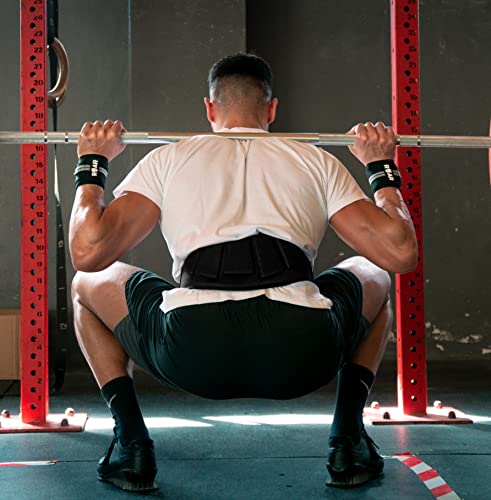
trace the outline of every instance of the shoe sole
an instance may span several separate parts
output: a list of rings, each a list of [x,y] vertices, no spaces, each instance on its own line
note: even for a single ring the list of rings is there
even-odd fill
[[[355,465],[352,468],[341,471],[335,471],[327,464],[327,468],[331,478],[326,480],[326,486],[342,488],[347,488],[356,487],[369,481],[379,478],[383,476],[383,463],[381,467],[371,468],[362,468]]]
[[[108,477],[98,474],[97,477],[100,481],[109,483],[123,490],[133,492],[144,492],[153,491],[158,489],[158,485],[155,481],[141,482],[134,482],[124,479],[117,477]]]

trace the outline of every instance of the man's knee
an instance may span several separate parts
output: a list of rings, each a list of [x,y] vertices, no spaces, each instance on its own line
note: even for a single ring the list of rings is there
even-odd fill
[[[391,277],[389,273],[385,270],[378,267],[373,264],[371,265],[374,266],[374,273],[376,276],[375,281],[376,279],[377,284],[380,288],[382,294],[385,299],[384,303],[388,301],[390,297],[391,283]]]
[[[360,268],[364,276],[365,280],[369,283],[369,287],[372,291],[376,290],[377,294],[381,296],[384,304],[390,299],[391,279],[390,274],[385,270],[379,267],[364,257],[358,256],[357,258],[357,264]]]
[[[72,301],[80,300],[80,296],[83,289],[83,281],[84,281],[83,277],[84,273],[80,271],[77,271],[74,276],[72,280],[71,287],[71,295]]]
[[[76,297],[79,300],[87,302],[95,296],[97,297],[100,295],[104,296],[113,295],[119,296],[122,290],[124,296],[124,289],[128,276],[141,269],[121,262],[116,262],[102,271],[88,273],[80,271],[76,272],[72,282],[71,290],[72,292],[72,299]]]
[[[367,259],[360,256],[354,256],[340,263],[337,267],[343,268],[350,271],[357,276],[362,286],[363,292],[363,314],[371,323],[390,298],[391,279],[389,273],[374,264]]]
[[[376,265],[364,257],[360,256],[355,256],[350,258],[349,258],[339,264],[336,267],[346,268],[362,278],[362,281],[373,281],[388,297],[391,286],[391,278],[389,273]]]
[[[73,303],[78,303],[92,310],[91,304],[95,301],[97,302],[98,297],[108,289],[112,284],[102,275],[103,271],[98,273],[89,273],[81,271],[77,271],[73,278],[71,285],[71,295]]]

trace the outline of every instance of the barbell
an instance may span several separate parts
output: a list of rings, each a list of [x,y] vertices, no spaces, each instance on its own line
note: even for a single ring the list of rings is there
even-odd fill
[[[152,132],[124,132],[121,137],[121,143],[126,144],[165,144],[177,142],[183,139],[200,135],[208,135],[224,137],[237,140],[248,140],[268,137],[273,137],[298,141],[313,144],[317,146],[349,146],[355,142],[355,136],[343,134],[325,133],[215,133],[208,132],[200,133]],[[458,136],[436,135],[396,135],[396,145],[410,147],[459,148],[476,148],[491,149],[491,137],[485,136]],[[0,144],[78,144],[80,132],[42,132],[0,132]]]

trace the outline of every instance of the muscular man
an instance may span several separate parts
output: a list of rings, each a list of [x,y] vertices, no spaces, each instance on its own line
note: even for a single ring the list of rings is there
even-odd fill
[[[383,461],[363,426],[362,411],[386,345],[392,317],[389,301],[390,280],[388,271],[402,273],[413,269],[417,261],[417,245],[412,221],[399,191],[400,177],[394,162],[395,134],[381,123],[357,124],[349,133],[357,136],[351,151],[365,166],[375,202],[368,199],[339,160],[315,146],[268,136],[268,126],[274,121],[278,100],[272,97],[271,70],[261,58],[240,53],[217,62],[209,72],[209,98],[205,98],[206,113],[213,131],[264,133],[264,139],[236,140],[210,135],[197,136],[156,149],[142,159],[114,191],[115,199],[105,206],[103,189],[109,162],[124,150],[119,138],[125,130],[119,121],[85,123],[80,134],[75,200],[70,225],[70,248],[73,265],[78,271],[72,283],[76,336],[115,420],[114,440],[98,466],[98,478],[126,490],[143,491],[155,488],[156,463],[153,446],[138,405],[131,376],[132,361],[159,380],[199,396],[215,399],[246,397],[285,399],[303,396],[328,383],[338,373],[337,399],[328,452],[329,485],[344,487],[358,485],[382,474]],[[117,261],[146,237],[158,223],[173,258],[173,275],[178,287],[152,273]],[[312,274],[313,261],[328,224],[360,255],[344,261],[314,278]]]

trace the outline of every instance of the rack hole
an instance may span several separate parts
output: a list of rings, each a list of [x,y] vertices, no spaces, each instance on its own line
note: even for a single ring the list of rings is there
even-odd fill
[[[405,74],[406,76],[410,76],[411,72],[409,70],[405,70]]]
[[[32,269],[30,272],[30,274],[34,276],[35,274],[36,276],[36,270]]]
[[[415,379],[411,379],[410,382],[412,385],[416,385],[417,384],[417,380]]]
[[[31,253],[30,255],[31,259],[36,259],[36,254],[35,253]]]
[[[409,173],[411,173],[413,170],[413,168],[411,167],[407,167],[406,171]]]
[[[37,189],[37,188],[33,186],[33,187],[30,188],[30,191],[33,193],[35,193]]]
[[[411,87],[410,86],[406,86],[405,88],[406,92],[410,92],[411,91]]]
[[[410,330],[409,333],[410,336],[415,336],[416,334],[416,330],[412,329],[414,330]]]
[[[412,183],[407,183],[407,187],[408,189],[412,189],[413,185]]]
[[[409,6],[405,6],[403,10],[405,11],[403,12],[409,12],[410,8],[409,10]]]
[[[409,54],[405,54],[404,57],[406,60],[410,60],[410,55]]]
[[[36,89],[35,88],[31,88],[30,91],[31,94],[35,94],[36,93]]]
[[[33,343],[37,341],[36,337],[32,336],[30,339],[31,342]]]
[[[33,103],[30,107],[30,110],[34,111],[36,108],[36,107]],[[31,156],[32,158],[32,155]]]
[[[37,288],[35,286],[31,286],[30,289],[31,292],[36,292]]]
[[[412,394],[411,399],[412,401],[416,402],[417,401],[417,397],[413,395]]]
[[[29,59],[31,60],[29,61],[33,61],[36,60],[36,56],[32,55],[31,55]]]
[[[36,204],[34,203],[33,202],[30,206],[31,209],[36,209]]]
[[[33,78],[37,75],[36,74],[35,72],[31,72],[30,75],[31,78]]]
[[[30,390],[30,392],[35,393],[36,392],[36,388],[35,387],[31,387]]]
[[[37,224],[37,221],[34,219],[33,218],[30,222],[31,225],[34,226]]]
[[[412,205],[413,204],[413,200],[412,199],[408,199],[407,202],[408,205]]]
[[[33,326],[35,326],[37,323],[37,321],[35,320],[31,320],[30,324]]]
[[[37,408],[36,404],[31,404],[30,407],[32,410],[36,410]]]
[[[416,299],[414,298],[416,297],[410,297],[409,300],[410,303],[414,303]]]
[[[36,308],[36,304],[35,303],[31,303],[30,305],[31,309],[35,309]]]
[[[33,39],[30,40],[30,45],[33,45],[37,42]]]
[[[414,313],[410,313],[409,315],[409,319],[415,319],[415,315],[416,316]]]
[[[416,363],[412,363],[411,362],[410,367],[414,369],[417,368],[417,364]]]
[[[409,38],[405,38],[404,41],[405,44],[409,44],[410,43],[410,39]]]
[[[31,359],[35,360],[37,357],[38,356],[34,353],[33,353],[30,355]]]
[[[410,27],[410,23],[409,22],[405,22],[404,25],[405,28],[409,28]]]
[[[415,346],[411,346],[413,347],[410,347],[410,352],[414,352],[413,353],[417,351],[415,350],[417,350]]]
[[[36,176],[36,172],[35,170],[31,170],[30,174],[33,178],[34,177]]]
[[[410,280],[409,282],[409,286],[415,286],[415,282],[414,280]]]
[[[35,23],[31,23],[30,26],[31,29],[33,29],[37,26],[36,25]]]
[[[35,376],[37,375],[37,371],[35,370],[31,370],[30,374],[32,375],[30,376]]]
[[[407,157],[411,157],[412,155],[412,151],[407,151],[406,154]]]
[[[36,237],[35,236],[31,236],[30,241],[34,243],[35,241],[36,243]]]
[[[29,10],[31,11],[29,12],[35,12],[35,10],[36,10],[34,6],[31,6]]]
[[[36,121],[31,121],[30,124],[31,127],[35,127],[36,125]]]
[[[30,155],[31,160],[35,160],[36,158],[36,154],[34,153]]]
[[[409,118],[408,117],[405,121],[407,125],[408,123],[408,125],[412,123],[412,120]]]
[[[409,109],[411,108],[411,104],[410,102],[406,102],[405,105],[406,108]]]

